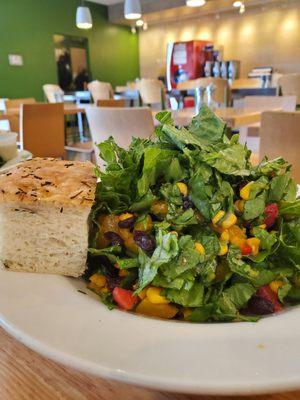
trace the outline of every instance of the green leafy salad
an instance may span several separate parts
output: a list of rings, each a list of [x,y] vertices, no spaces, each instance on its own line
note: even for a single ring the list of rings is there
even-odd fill
[[[250,161],[251,152],[244,146],[238,143],[238,135],[232,135],[225,123],[204,105],[188,128],[175,128],[170,112],[159,112],[156,117],[161,124],[156,129],[155,140],[133,138],[128,150],[120,148],[112,137],[99,145],[100,155],[106,165],[106,170],[95,169],[100,180],[97,186],[96,200],[92,213],[93,228],[91,233],[87,275],[88,287],[99,295],[104,303],[111,308],[115,307],[149,316],[195,322],[218,321],[256,321],[260,316],[280,311],[286,304],[294,304],[300,301],[300,201],[297,197],[297,187],[291,176],[291,167],[282,157],[272,160],[264,159],[259,165],[253,166]]]

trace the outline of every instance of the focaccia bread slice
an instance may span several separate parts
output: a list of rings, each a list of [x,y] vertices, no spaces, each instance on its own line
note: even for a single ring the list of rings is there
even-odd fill
[[[64,160],[35,158],[20,164],[9,172],[0,176],[0,259],[6,267],[12,270],[49,273],[59,274],[77,277],[84,272],[86,264],[89,232],[88,219],[94,200],[96,185],[96,178],[93,173],[94,167],[91,162],[62,161]]]

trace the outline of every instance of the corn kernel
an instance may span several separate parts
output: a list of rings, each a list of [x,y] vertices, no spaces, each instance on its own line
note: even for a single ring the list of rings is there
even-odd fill
[[[100,289],[100,291],[102,294],[106,294],[110,292],[110,290],[106,287],[102,287],[104,288]]]
[[[245,200],[249,200],[250,196],[250,191],[252,186],[254,182],[249,182],[248,184],[243,187],[240,191],[240,197]]]
[[[260,245],[260,239],[256,238],[250,238],[246,240],[246,242],[252,249],[252,255],[255,256],[258,254]]]
[[[160,295],[162,289],[157,287],[149,287],[147,290],[146,294],[149,301],[154,304],[168,304],[170,301],[166,298],[165,297]]]
[[[99,287],[104,287],[106,284],[106,280],[105,276],[97,273],[95,274],[93,274],[89,279],[92,283]]]
[[[187,320],[190,316],[192,314],[192,310],[189,308],[184,308],[182,311],[184,319]]]
[[[120,278],[121,277],[125,277],[128,276],[129,272],[126,270],[120,270],[119,273]]]
[[[226,242],[227,243],[229,241],[230,237],[228,230],[224,230],[221,234],[220,239],[222,242]]]
[[[220,249],[218,253],[219,256],[222,256],[228,253],[228,247],[227,243],[223,242],[220,242]]]
[[[220,210],[212,219],[212,223],[215,225],[224,217],[225,213],[225,211]]]
[[[274,292],[277,293],[279,288],[280,287],[284,285],[284,282],[279,280],[272,281],[269,285],[270,289]]]
[[[149,287],[145,287],[142,291],[138,293],[138,297],[142,300],[146,298],[147,294],[147,291]]]
[[[259,228],[264,229],[266,229],[266,224],[263,224],[259,225]]]
[[[236,210],[240,212],[241,213],[242,213],[244,209],[244,205],[245,201],[243,200],[236,200],[234,204]]]
[[[185,197],[188,195],[188,189],[186,184],[182,182],[179,182],[176,184],[181,194]]]
[[[197,243],[196,241],[194,246],[196,251],[202,255],[206,254],[205,253],[205,250],[202,244],[198,242]]]
[[[123,213],[125,214],[121,214],[119,217],[119,221],[123,221],[128,219],[134,217],[134,215],[130,213]]]
[[[221,227],[227,229],[236,224],[237,220],[237,218],[234,213],[229,213],[222,222],[221,225]]]

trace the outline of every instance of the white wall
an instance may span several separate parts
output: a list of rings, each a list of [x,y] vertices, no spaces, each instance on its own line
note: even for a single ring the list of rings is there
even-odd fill
[[[283,73],[300,72],[300,3],[297,5],[263,10],[247,12],[243,15],[235,14],[221,14],[219,20],[212,16],[186,19],[178,22],[163,22],[157,25],[150,26],[148,30],[140,32],[139,44],[141,77],[153,78],[165,73],[166,46],[169,41],[180,41],[197,39],[210,40],[218,47],[224,47],[224,59],[236,59],[241,60],[241,77],[246,77],[248,72],[255,66],[272,66]]]

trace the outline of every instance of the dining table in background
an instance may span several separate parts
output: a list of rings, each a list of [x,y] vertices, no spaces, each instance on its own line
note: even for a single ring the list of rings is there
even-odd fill
[[[221,400],[299,400],[300,396],[300,391],[279,394],[275,394],[260,396],[255,395],[246,397],[242,396],[233,397],[229,396],[223,397],[219,396],[193,395],[178,394],[152,390],[107,380],[86,374],[66,366],[57,363],[34,352],[21,343],[17,341],[0,328],[0,400],[117,400]]]

